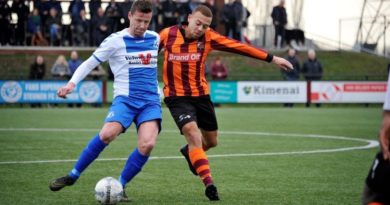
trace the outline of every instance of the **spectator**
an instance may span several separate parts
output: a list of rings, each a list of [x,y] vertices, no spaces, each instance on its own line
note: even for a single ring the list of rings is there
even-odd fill
[[[59,55],[56,60],[51,69],[51,73],[54,79],[59,80],[66,80],[70,75],[69,65],[68,64],[66,60],[64,55]]]
[[[26,31],[26,23],[28,19],[29,11],[29,9],[25,2],[25,0],[14,0],[11,7],[12,11],[12,12],[16,13],[18,18],[17,20],[15,34],[15,44],[18,45],[25,45],[25,41],[26,37],[25,35]]]
[[[89,3],[90,19],[94,19],[97,14],[98,7],[99,9],[101,6],[101,0],[91,0]]]
[[[74,20],[78,21],[79,19],[80,21],[80,12],[81,10],[85,10],[85,6],[83,1],[82,3],[82,0],[73,0],[70,5],[68,11],[71,15],[72,22]]]
[[[286,60],[287,60],[293,65],[294,69],[295,70],[291,70],[287,71],[283,70],[280,72],[282,72],[283,80],[292,81],[299,80],[300,70],[300,63],[296,55],[296,50],[292,48],[291,47],[288,51],[288,56],[287,54]]]
[[[162,3],[162,11],[163,25],[164,29],[166,27],[172,26],[177,24],[178,11],[177,3],[172,0],[167,0]]]
[[[188,15],[192,13],[193,10],[197,7],[198,3],[193,0],[188,0],[188,1],[182,4],[179,8],[179,23],[181,23],[187,21],[188,17]]]
[[[215,16],[217,13],[217,8],[214,3],[215,3],[214,0],[207,0],[202,4],[208,7],[212,12]],[[217,26],[217,18],[213,18],[211,24],[210,23],[210,28],[214,29],[215,30]]]
[[[114,1],[116,0],[111,0],[109,4],[106,9],[105,14],[107,18],[108,16],[109,22],[110,26],[111,24],[110,31],[108,32],[112,33],[118,31],[119,31],[120,25],[120,20],[122,17],[122,11],[119,7],[119,5]]]
[[[152,0],[153,6],[153,12],[152,10],[153,15],[151,21],[151,22],[148,29],[151,30],[158,32],[160,31],[161,26],[159,22],[159,12],[162,8],[159,0]],[[129,23],[125,24],[128,25],[128,24]]]
[[[240,41],[244,40],[243,39],[242,33],[242,29],[247,26],[247,19],[250,15],[250,13],[242,4],[241,0],[235,0],[232,4],[231,8],[232,14],[232,29],[233,33],[232,34],[233,39]]]
[[[73,75],[77,68],[81,65],[82,61],[79,59],[77,51],[74,50],[71,52],[70,59],[68,62],[70,74],[70,78]]]
[[[71,78],[77,69],[82,63],[83,62],[79,59],[77,51],[74,50],[71,52],[70,59],[68,62],[69,68],[69,79]],[[72,107],[75,105],[69,102],[68,107]],[[76,105],[77,107],[81,107],[82,105],[81,103],[77,103]]]
[[[4,32],[4,31],[8,31],[10,27],[11,17],[11,9],[7,3],[7,1],[5,0],[0,0],[0,27],[3,31],[1,32],[0,33],[0,45],[8,45],[10,42],[10,37],[9,32]]]
[[[58,14],[57,10],[55,8],[51,8],[50,10],[50,14],[46,21],[45,26],[45,32],[49,37],[49,41],[51,46],[59,46],[61,41],[61,35],[62,23],[61,18]]]
[[[39,3],[39,7],[37,7],[40,12],[41,19],[42,21],[42,25],[46,25],[46,22],[47,20],[50,16],[50,10],[54,8],[56,10],[57,14],[61,20],[62,16],[62,8],[60,2],[55,0],[50,0],[48,1],[42,1]]]
[[[233,24],[234,26],[232,15],[232,1],[234,0],[230,0],[230,2],[229,3],[224,5],[221,14],[221,23],[224,24],[225,30],[225,35],[229,37],[232,37],[233,33]]]
[[[28,32],[31,33],[32,37],[31,38],[31,45],[46,46],[48,45],[48,43],[46,39],[44,37],[41,30],[41,18],[39,14],[39,12],[37,8],[34,8],[28,19],[27,26]]]
[[[119,30],[121,30],[129,26],[128,10],[129,12],[133,3],[131,0],[125,0],[122,4],[121,2],[119,8],[120,6],[121,14],[122,16],[120,20],[122,21],[123,18],[123,23],[121,22]],[[153,13],[154,15],[154,10]]]
[[[306,80],[310,82],[313,81],[321,80],[323,73],[323,68],[316,56],[316,52],[314,50],[310,49],[308,52],[308,59],[304,62],[302,70],[303,75],[305,79]],[[306,105],[306,107],[309,107],[310,105],[310,100]],[[317,107],[320,107],[320,104],[316,104]]]
[[[211,67],[211,76],[213,80],[224,80],[226,79],[228,75],[228,71],[227,67],[223,64],[221,58],[219,57],[217,57]]]
[[[29,80],[42,80],[44,77],[46,69],[46,65],[44,61],[44,58],[40,55],[39,55],[35,58],[34,63],[33,63],[30,65]],[[42,104],[40,103],[34,103],[29,106],[33,107],[42,107]]]
[[[276,48],[280,48],[284,46],[285,36],[285,27],[287,24],[287,14],[284,6],[285,2],[284,0],[280,0],[280,4],[274,7],[273,8],[271,15],[273,22],[273,23],[275,30],[274,45]]]
[[[78,18],[74,20],[73,19],[71,24],[72,36],[72,45],[77,46],[85,46],[89,45],[90,22],[86,17],[86,13],[85,10],[81,10],[80,13],[80,18]]]
[[[91,72],[90,72],[88,76],[93,80],[102,80],[107,74],[106,72],[101,65],[96,66]]]
[[[110,27],[108,19],[104,14],[104,10],[100,7],[98,9],[96,18],[93,21],[93,30],[94,28],[93,34],[95,45],[95,46],[99,46],[102,41],[110,34]]]
[[[288,51],[288,56],[287,54],[286,60],[287,60],[293,65],[294,69],[295,70],[284,71],[286,70],[281,70],[282,74],[283,80],[290,81],[294,81],[299,80],[300,70],[300,63],[296,55],[296,53],[295,49],[291,48]],[[287,107],[292,107],[295,105],[292,103],[285,103],[284,106]]]
[[[38,55],[35,59],[34,64],[33,62],[30,66],[29,79],[32,80],[42,80],[44,77],[46,69],[46,65],[44,61],[44,58],[40,55]]]

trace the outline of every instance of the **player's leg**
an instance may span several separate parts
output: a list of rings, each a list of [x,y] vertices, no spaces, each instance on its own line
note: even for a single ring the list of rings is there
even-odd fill
[[[84,170],[95,160],[108,144],[112,141],[121,133],[127,128],[129,127],[134,117],[127,107],[123,102],[124,98],[116,97],[105,120],[105,123],[99,134],[92,138],[92,139],[87,145],[81,153],[79,158],[75,164],[72,170],[66,176],[54,179],[50,182],[49,187],[52,191],[60,191],[63,187],[73,185],[79,177]]]
[[[196,112],[195,107],[191,105],[190,100],[188,97],[165,97],[164,101],[168,107],[173,118],[176,124],[179,129],[181,134],[183,134],[182,129],[185,124],[194,121],[196,122]],[[188,164],[190,171],[196,176],[198,175],[196,171],[193,166],[189,157],[189,151],[188,144],[187,144],[180,149],[181,154],[185,157],[185,158]]]
[[[202,140],[202,136],[201,132],[198,127],[196,122],[193,121],[188,123],[183,126],[182,131],[187,140],[188,146],[188,152],[189,158],[194,169],[201,179],[204,184],[206,188],[205,195],[211,200],[219,200],[218,192],[215,186],[211,175],[211,171],[207,155],[203,149]]]
[[[52,191],[60,191],[63,187],[73,185],[80,176],[83,171],[94,161],[110,142],[114,140],[122,131],[123,129],[121,124],[117,122],[108,122],[110,123],[105,123],[102,129],[99,134],[92,138],[90,141],[81,153],[79,158],[75,164],[72,170],[66,176],[55,179],[51,181],[49,186]]]
[[[362,201],[364,205],[383,204],[390,204],[390,161],[384,160],[382,152],[378,152],[370,169],[365,181],[365,185],[362,197]]]
[[[205,152],[202,147],[202,134],[197,124],[197,114],[194,99],[197,98],[179,97],[169,97],[164,99],[164,100],[168,107],[172,116],[181,132],[185,137],[188,144],[180,150],[186,159],[189,165],[190,169],[195,175],[199,175],[202,181],[206,187],[206,196],[211,200],[219,200],[218,195],[216,188],[213,184],[209,163]]]
[[[209,150],[209,149],[217,146],[218,144],[218,134],[217,130],[212,131],[208,131],[201,129],[202,135],[202,140],[203,148],[205,151]]]
[[[125,189],[126,184],[132,180],[142,169],[142,168],[146,163],[156,143],[157,137],[161,129],[161,118],[162,120],[161,111],[161,107],[160,103],[153,103],[146,106],[137,116],[134,121],[135,121],[137,127],[138,139],[138,145],[136,149],[131,153],[120,175],[119,180]],[[124,198],[120,201],[130,201],[124,191]]]
[[[147,161],[155,145],[159,130],[159,123],[156,119],[155,120],[142,123],[138,129],[138,147],[134,149],[134,151],[130,154],[121,174],[119,178],[120,181],[124,187],[129,182],[140,172]]]

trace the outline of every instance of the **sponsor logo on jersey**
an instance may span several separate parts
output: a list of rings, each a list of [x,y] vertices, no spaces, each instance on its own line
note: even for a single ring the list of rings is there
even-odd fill
[[[141,65],[139,64],[146,65],[157,64],[157,55],[153,55],[150,53],[140,53],[142,54],[138,54],[138,56],[134,55],[131,55],[125,56],[125,58],[128,62],[129,65]]]
[[[168,61],[181,61],[179,62],[188,61],[199,61],[201,56],[201,53],[169,53],[168,57]]]

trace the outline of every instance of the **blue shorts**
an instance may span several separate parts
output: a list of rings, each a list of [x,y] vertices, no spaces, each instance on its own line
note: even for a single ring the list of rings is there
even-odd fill
[[[137,100],[124,96],[117,96],[114,100],[105,119],[105,122],[119,122],[124,129],[123,133],[130,127],[133,120],[136,125],[137,129],[138,129],[140,125],[144,122],[155,120],[159,121],[159,132],[161,129],[162,111],[160,102],[156,101],[147,101]]]

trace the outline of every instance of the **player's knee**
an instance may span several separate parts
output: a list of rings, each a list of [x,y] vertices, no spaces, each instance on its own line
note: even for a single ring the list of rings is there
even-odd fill
[[[191,138],[199,136],[199,134],[200,134],[198,130],[192,126],[186,126],[188,125],[184,126],[183,125],[182,131],[184,135],[189,137]]]
[[[101,131],[99,134],[100,138],[104,143],[108,144],[114,140],[117,136],[117,133],[110,131]]]
[[[153,140],[149,140],[151,141],[140,142],[139,145],[139,150],[142,154],[149,155],[153,149],[155,145],[155,141]]]

